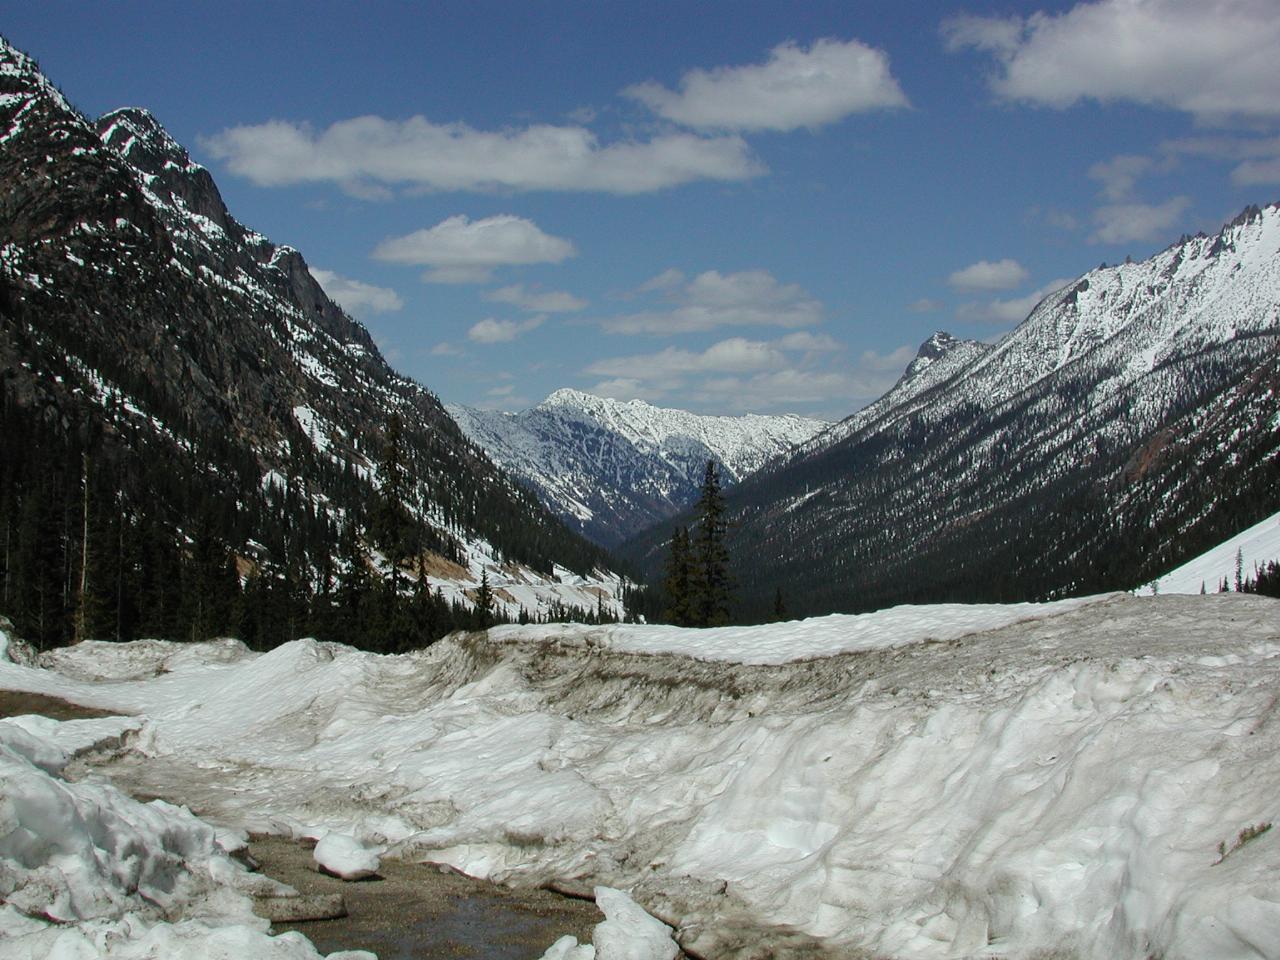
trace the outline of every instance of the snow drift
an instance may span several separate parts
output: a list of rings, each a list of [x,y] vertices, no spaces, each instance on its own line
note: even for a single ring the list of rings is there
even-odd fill
[[[1265,829],[1280,813],[1280,606],[1265,598],[1229,594],[1200,597],[1105,597],[1042,607],[922,608],[726,632],[631,628],[511,628],[452,638],[414,655],[382,657],[304,640],[256,657],[236,645],[85,644],[45,658],[45,671],[0,663],[0,686],[42,689],[146,717],[126,748],[100,753],[93,765],[125,784],[192,804],[213,821],[314,837],[335,830],[399,856],[435,860],[505,883],[619,888],[676,930],[683,947],[704,956],[800,956],[1136,958],[1269,957],[1280,940],[1280,832]]]

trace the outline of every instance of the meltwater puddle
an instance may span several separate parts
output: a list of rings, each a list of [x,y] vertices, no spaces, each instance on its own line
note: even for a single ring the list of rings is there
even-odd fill
[[[272,925],[273,934],[294,929],[308,937],[322,954],[345,949],[362,949],[375,952],[381,960],[444,960],[448,958],[483,958],[487,960],[537,960],[561,935],[572,934],[582,942],[590,942],[593,927],[604,918],[595,905],[541,890],[511,890],[425,864],[416,864],[383,858],[378,878],[350,883],[315,872],[311,849],[297,841],[275,837],[257,837],[250,842],[250,853],[259,862],[263,873],[298,889],[303,895],[342,894],[349,916],[337,919]]]

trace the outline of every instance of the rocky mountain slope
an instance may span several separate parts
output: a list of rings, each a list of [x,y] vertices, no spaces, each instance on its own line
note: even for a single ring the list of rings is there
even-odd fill
[[[588,580],[569,581],[603,564],[604,554],[570,532],[461,434],[432,392],[392,371],[365,330],[322,292],[299,251],[274,243],[237,222],[226,209],[211,176],[144,109],[119,110],[92,122],[76,111],[28,57],[0,40],[0,357],[5,415],[30,432],[33,451],[65,443],[85,448],[87,480],[81,485],[79,463],[67,469],[77,489],[93,485],[90,467],[108,465],[140,489],[111,493],[156,509],[178,540],[192,536],[194,501],[246,566],[261,570],[292,568],[296,579],[314,585],[329,575],[320,569],[347,527],[363,525],[387,478],[383,469],[393,414],[401,421],[400,466],[411,478],[400,499],[434,571],[431,584],[465,604],[487,567],[498,609],[599,601]],[[365,557],[377,567],[380,556],[367,539]]]
[[[686,508],[696,500],[708,459],[720,463],[725,484],[733,484],[827,426],[821,421],[795,416],[701,416],[680,410],[659,408],[639,400],[623,402],[562,388],[535,406],[517,414],[448,406],[463,431],[496,462],[536,490],[547,506],[593,541],[610,546]]]
[[[794,598],[793,611],[860,609],[913,599],[1010,599],[1136,586],[1280,507],[1277,466],[1280,449],[1280,204],[1248,209],[1214,236],[1186,237],[1148,260],[1094,270],[1043,300],[1023,323],[994,346],[944,350],[937,377],[907,377],[884,398],[745,482],[729,494],[739,581],[749,596],[770,596],[778,586]],[[656,569],[662,553],[656,538],[629,548]]]

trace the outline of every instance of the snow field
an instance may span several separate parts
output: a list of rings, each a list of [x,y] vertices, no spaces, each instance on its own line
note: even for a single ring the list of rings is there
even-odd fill
[[[1254,577],[1257,569],[1271,561],[1280,561],[1280,514],[1275,514],[1156,579],[1154,586],[1147,584],[1135,591],[1140,596],[1150,596],[1154,593],[1175,594],[1198,594],[1202,587],[1209,593],[1217,591],[1224,577],[1233,590],[1237,556],[1242,560],[1244,578]]]
[[[90,747],[93,731],[110,734],[123,726],[119,718],[59,723],[40,716],[0,720],[0,941],[0,956],[13,960],[106,958],[278,958],[282,960],[312,960],[321,956],[299,933],[268,937],[268,922],[252,915],[249,894],[288,892],[282,884],[251,874],[227,857],[213,828],[183,809],[160,800],[139,804],[106,782],[69,782],[61,775],[70,755],[63,742]],[[330,954],[330,960],[369,960],[370,954],[350,951]]]
[[[726,956],[751,949],[800,954],[817,942],[834,951],[900,958],[1033,957],[1188,960],[1269,957],[1280,938],[1280,852],[1275,831],[1236,842],[1280,813],[1280,728],[1271,717],[1280,684],[1280,620],[1274,600],[1235,594],[1141,599],[1121,595],[1041,608],[922,608],[718,633],[647,628],[501,628],[400,657],[369,656],[341,646],[299,641],[258,657],[229,645],[83,645],[50,658],[58,672],[0,664],[0,684],[75,688],[77,700],[145,714],[128,752],[100,765],[110,776],[177,799],[197,798],[215,821],[312,837],[335,830],[395,855],[438,861],[498,882],[609,885],[678,925],[681,942],[701,955]]]

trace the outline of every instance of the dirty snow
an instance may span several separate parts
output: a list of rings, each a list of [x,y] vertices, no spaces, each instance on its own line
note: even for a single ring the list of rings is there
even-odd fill
[[[1280,606],[1265,597],[1222,595],[1143,598],[1121,595],[1035,609],[923,608],[742,630],[736,657],[708,631],[512,628],[447,639],[425,651],[391,658],[304,640],[256,656],[237,644],[85,644],[47,657],[45,670],[0,663],[0,686],[44,691],[133,714],[142,725],[127,742],[80,760],[124,786],[192,804],[214,825],[316,837],[333,830],[395,856],[437,861],[499,882],[618,888],[651,914],[674,923],[678,941],[701,956],[855,954],[926,960],[969,957],[1188,960],[1273,957],[1280,935],[1280,831],[1257,832],[1280,816],[1280,728],[1273,716],[1280,685]]]

